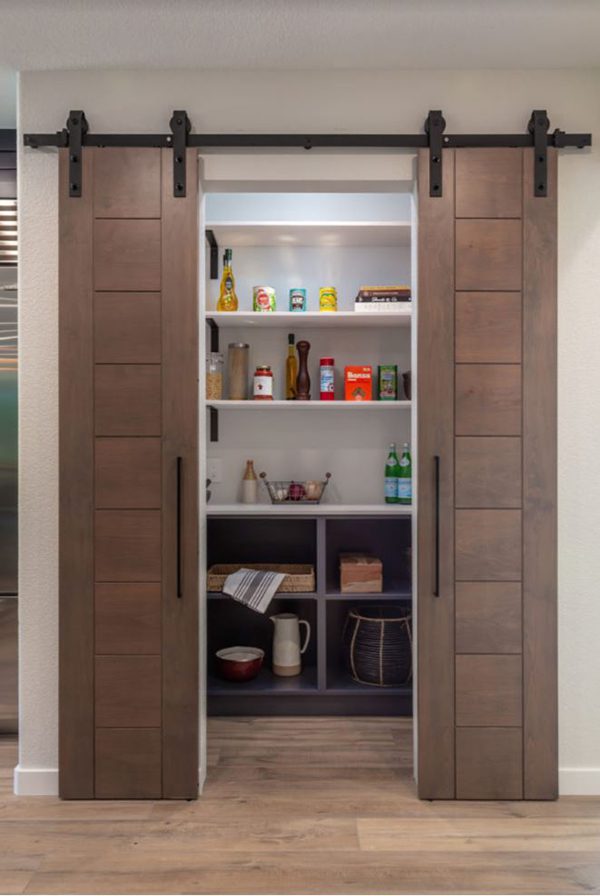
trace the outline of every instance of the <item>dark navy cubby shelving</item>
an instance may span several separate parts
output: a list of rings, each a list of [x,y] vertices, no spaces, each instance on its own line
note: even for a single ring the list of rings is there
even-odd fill
[[[313,563],[316,571],[316,589],[314,593],[278,594],[263,617],[219,593],[208,593],[207,625],[208,633],[208,710],[210,715],[412,715],[412,686],[382,688],[355,682],[347,671],[342,641],[343,626],[350,607],[373,603],[395,603],[407,610],[411,604],[411,515],[399,506],[398,515],[341,517],[324,515],[322,507],[318,515],[274,517],[272,513],[213,517],[207,518],[207,542],[208,564],[236,562]],[[303,672],[296,678],[280,678],[271,673],[271,647],[273,628],[269,615],[284,611],[296,613],[311,624],[311,640],[303,659]],[[339,553],[345,551],[369,551],[383,560],[383,592],[379,594],[341,594],[339,584]],[[250,682],[240,684],[223,681],[215,671],[215,651],[236,644],[257,646],[265,649],[265,663],[259,676]]]

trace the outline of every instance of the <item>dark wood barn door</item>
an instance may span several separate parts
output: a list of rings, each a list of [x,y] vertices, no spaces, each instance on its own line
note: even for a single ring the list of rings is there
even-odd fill
[[[420,797],[472,799],[547,799],[557,797],[556,425],[556,151],[549,150],[548,198],[533,198],[533,150],[509,149],[444,150],[443,197],[429,198],[429,157],[424,151],[419,160],[418,422],[418,776]]]
[[[82,197],[68,198],[68,150],[60,151],[59,314],[60,360],[60,792],[63,798],[194,798],[198,787],[198,568],[197,395],[198,367],[197,274],[197,153],[187,151],[187,197],[173,198],[172,151],[155,149],[84,149]]]

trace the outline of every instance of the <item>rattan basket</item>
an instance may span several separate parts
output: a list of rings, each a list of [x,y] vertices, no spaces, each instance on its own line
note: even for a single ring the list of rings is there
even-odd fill
[[[208,569],[207,578],[207,591],[212,592],[221,592],[228,575],[232,574],[242,568],[285,573],[285,577],[278,588],[278,593],[306,593],[315,591],[315,570],[313,565],[307,564],[249,563],[238,563],[234,564],[215,564]]]
[[[378,606],[353,608],[348,613],[343,638],[346,649],[348,669],[354,680],[362,684],[384,687],[402,686],[408,684],[412,676],[412,650],[411,617],[410,611],[398,606]]]

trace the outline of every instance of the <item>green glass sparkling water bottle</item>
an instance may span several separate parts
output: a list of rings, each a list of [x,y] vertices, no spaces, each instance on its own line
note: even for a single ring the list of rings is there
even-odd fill
[[[402,504],[412,504],[412,461],[408,443],[404,443],[401,457],[399,463],[400,470],[397,482],[397,488],[398,502]]]
[[[399,503],[398,492],[398,485],[401,469],[400,462],[397,455],[395,443],[391,443],[385,467],[384,494],[386,503]]]

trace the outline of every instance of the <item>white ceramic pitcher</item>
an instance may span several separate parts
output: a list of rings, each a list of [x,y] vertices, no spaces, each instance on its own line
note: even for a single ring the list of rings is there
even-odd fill
[[[302,620],[294,613],[280,613],[269,617],[274,624],[273,649],[273,662],[272,669],[274,674],[280,676],[294,676],[301,673],[301,655],[305,653],[311,636],[310,624],[306,620]],[[304,644],[300,646],[300,625],[306,626],[306,633]]]

